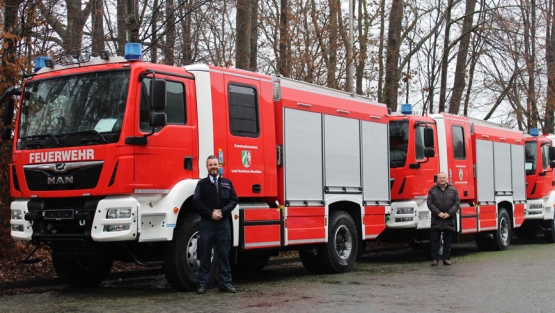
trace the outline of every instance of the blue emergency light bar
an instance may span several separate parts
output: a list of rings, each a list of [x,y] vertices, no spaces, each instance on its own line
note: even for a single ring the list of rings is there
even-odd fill
[[[406,104],[401,104],[401,114],[408,115],[412,115],[412,105],[408,103]]]
[[[539,136],[539,132],[537,128],[531,128],[529,131],[530,135],[535,137]]]
[[[36,73],[37,72],[44,67],[48,66],[49,67],[53,67],[53,62],[50,57],[44,56],[38,56],[37,58],[36,56],[34,72]]]
[[[140,43],[129,43],[125,44],[125,49],[124,58],[128,61],[136,61],[143,60],[142,51],[142,47]]]

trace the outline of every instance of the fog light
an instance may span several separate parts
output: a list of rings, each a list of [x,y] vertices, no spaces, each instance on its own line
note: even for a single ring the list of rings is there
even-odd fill
[[[11,213],[11,219],[17,220],[21,220],[23,219],[23,215],[21,210],[12,210]]]
[[[397,214],[414,214],[414,208],[408,207],[401,207],[403,208],[398,208],[397,210]]]
[[[110,232],[121,231],[125,231],[130,229],[130,225],[128,224],[119,224],[117,225],[105,225],[103,230],[105,231],[103,232]]]
[[[24,229],[23,225],[11,225],[11,230],[14,231],[23,232],[24,230]]]
[[[411,217],[408,217],[404,218],[397,218],[396,217],[395,222],[408,222],[413,221],[413,218]]]

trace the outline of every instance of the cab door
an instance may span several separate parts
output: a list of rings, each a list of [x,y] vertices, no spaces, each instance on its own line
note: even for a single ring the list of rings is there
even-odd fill
[[[194,81],[185,77],[178,77],[166,75],[157,75],[156,79],[165,79],[167,88],[166,97],[167,103],[165,111],[167,118],[167,124],[161,128],[155,129],[153,134],[146,137],[146,144],[135,144],[135,192],[144,192],[157,189],[168,190],[179,181],[188,178],[197,178],[199,174],[198,163],[198,146],[195,139],[198,138],[197,130]],[[138,124],[136,128],[136,138],[140,138],[153,132],[149,124],[149,110],[148,106],[150,78],[146,77],[139,84],[140,99]]]
[[[471,143],[470,122],[465,120],[446,119],[447,162],[447,169],[445,169],[448,176],[449,183],[454,186],[458,190],[461,201],[474,198],[473,179],[473,169],[472,154],[473,148]]]

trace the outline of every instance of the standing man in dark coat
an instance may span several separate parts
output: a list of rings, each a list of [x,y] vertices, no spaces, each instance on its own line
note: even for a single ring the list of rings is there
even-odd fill
[[[456,214],[460,207],[460,200],[458,192],[456,188],[448,184],[447,174],[442,172],[437,175],[437,183],[429,190],[427,200],[427,205],[432,214],[431,227],[431,248],[432,266],[438,266],[438,260],[442,259],[444,265],[451,265],[450,259],[451,247],[451,243],[453,235],[456,230]],[[443,255],[439,255],[440,241],[442,231],[443,233]]]
[[[236,289],[231,284],[232,279],[230,263],[228,258],[231,244],[231,234],[229,218],[231,212],[237,205],[238,199],[231,181],[223,177],[219,176],[219,164],[216,156],[212,155],[208,157],[206,162],[209,175],[205,178],[200,180],[196,187],[193,198],[193,204],[196,211],[200,214],[201,218],[197,251],[199,257],[200,265],[197,277],[197,293],[202,294],[206,293],[209,281],[211,265],[211,252],[214,245],[217,251],[219,270],[219,292],[235,293]]]

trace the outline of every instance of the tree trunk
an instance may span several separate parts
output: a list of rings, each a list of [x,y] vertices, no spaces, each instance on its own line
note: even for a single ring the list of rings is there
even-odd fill
[[[447,80],[449,60],[449,48],[450,38],[451,16],[451,12],[453,0],[449,0],[448,3],[445,14],[446,17],[445,32],[443,48],[443,53],[441,65],[440,91],[438,109],[439,113],[445,112],[445,108],[447,88]]]
[[[554,7],[554,0],[549,0],[548,2],[549,8],[548,13],[548,21],[546,29],[546,51],[547,73],[547,92],[545,114],[545,121],[543,129],[543,133],[554,133],[555,94],[555,15],[553,11]]]
[[[401,40],[400,36],[402,27],[403,11],[403,0],[393,0],[389,20],[389,25],[387,45],[386,64],[385,71],[386,71],[384,91],[384,101],[389,108],[394,112],[397,110],[397,99],[400,75],[398,65],[400,50]]]
[[[366,0],[359,0],[358,5],[358,25],[359,48],[359,52],[357,60],[355,78],[356,76],[356,93],[362,96],[363,92],[363,82],[364,70],[366,63],[368,48],[368,41],[369,21]]]
[[[454,81],[454,84],[449,106],[449,113],[454,114],[458,114],[459,112],[460,104],[465,86],[466,72],[468,49],[470,44],[473,19],[477,0],[466,0],[466,8],[461,37],[457,59]]]
[[[100,51],[105,50],[104,27],[104,0],[93,0],[93,7],[91,15],[92,21],[92,53],[96,55]]]
[[[290,77],[289,63],[288,44],[289,40],[288,17],[288,0],[281,0],[280,15],[280,21],[279,47],[278,73],[286,77]]]
[[[383,91],[384,66],[383,61],[383,52],[385,33],[385,0],[381,0],[380,5],[380,34],[379,38],[378,57],[378,82],[377,97],[380,102],[385,102]]]
[[[251,0],[251,29],[250,52],[250,60],[249,62],[250,66],[249,70],[254,72],[258,71],[258,64],[257,60],[258,48],[258,27],[259,5],[259,0]]]
[[[164,45],[162,51],[164,57],[163,64],[174,65],[175,63],[175,59],[174,50],[176,38],[176,30],[175,25],[176,21],[175,14],[175,7],[173,1],[166,1],[165,12],[166,10],[166,21],[165,38]]]
[[[250,68],[250,64],[251,30],[251,5],[250,0],[237,0],[236,25],[236,68],[248,70]]]
[[[126,11],[127,13],[126,4],[126,0],[117,0],[117,13],[116,11],[117,19],[117,38],[115,39],[116,53],[119,57],[124,55],[124,47],[127,40],[127,30]]]

